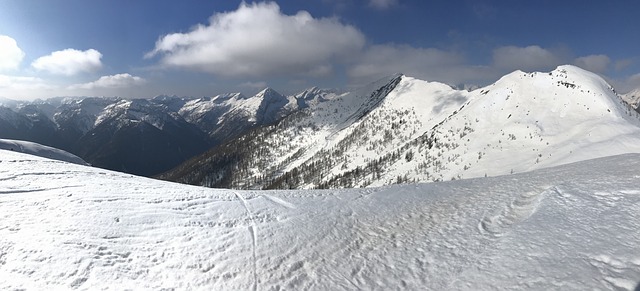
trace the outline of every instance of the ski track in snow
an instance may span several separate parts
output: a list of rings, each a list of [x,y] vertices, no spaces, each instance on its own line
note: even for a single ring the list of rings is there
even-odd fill
[[[240,200],[243,206],[247,213],[248,218],[250,222],[250,224],[248,228],[251,235],[252,240],[253,254],[253,271],[254,281],[253,290],[258,290],[258,282],[259,284],[257,269],[257,258],[256,254],[257,250],[257,231],[256,224],[251,211],[246,200],[241,194],[236,191],[234,191],[235,196]]]
[[[295,205],[284,200],[267,194],[262,194],[260,196],[278,205],[282,206],[286,208],[292,209],[296,209],[296,207]]]
[[[0,190],[13,193],[0,195],[0,289],[161,290],[380,290],[634,290],[640,281],[640,191],[637,174],[640,170],[640,155],[620,156],[522,174],[441,183],[394,186],[366,189],[308,191],[236,191],[209,189],[169,183],[87,167],[59,163],[15,153],[0,151]],[[22,190],[45,189],[45,191],[16,193]],[[28,175],[35,172],[50,174]]]

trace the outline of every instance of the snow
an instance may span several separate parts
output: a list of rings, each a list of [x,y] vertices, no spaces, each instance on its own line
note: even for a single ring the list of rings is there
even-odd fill
[[[0,150],[0,289],[79,289],[150,290],[165,289],[188,290],[352,290],[357,289],[458,290],[634,290],[640,280],[640,154],[626,154],[513,175],[446,182],[345,190],[249,191],[218,190],[169,183],[8,151]]]
[[[636,89],[631,91],[621,96],[624,100],[634,108],[637,109],[640,107],[640,87]]]
[[[328,149],[350,135],[361,142],[355,143],[340,156],[345,162],[335,167],[325,180],[355,169],[400,149],[400,156],[412,155],[417,157],[409,161],[403,158],[386,168],[383,176],[368,184],[367,179],[361,179],[356,186],[380,186],[394,183],[397,177],[404,177],[409,181],[432,181],[502,175],[514,172],[522,172],[600,157],[629,153],[640,153],[640,117],[627,106],[605,81],[597,75],[574,66],[566,65],[548,73],[516,71],[503,77],[494,84],[471,92],[453,89],[447,85],[419,80],[405,76],[380,104],[364,118],[353,123],[333,135],[335,141],[322,149]],[[424,142],[416,142],[421,137],[432,136],[438,145],[434,148],[424,146]],[[395,127],[389,139],[380,133]]]
[[[89,165],[84,160],[72,154],[65,151],[36,143],[26,141],[22,141],[5,139],[0,139],[0,150],[7,150],[24,153],[41,157],[82,165]]]

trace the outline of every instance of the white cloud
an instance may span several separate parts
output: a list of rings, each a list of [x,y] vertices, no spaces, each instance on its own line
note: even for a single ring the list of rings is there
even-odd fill
[[[611,59],[608,56],[600,54],[601,55],[591,55],[583,57],[577,58],[574,62],[574,64],[584,69],[597,73],[604,73],[608,68],[611,63]]]
[[[65,49],[65,50],[53,52],[49,55],[38,58],[32,63],[32,67],[41,71],[45,71],[56,74],[71,76],[83,72],[94,72],[102,67],[101,59],[102,55],[99,51],[92,49],[83,51],[72,49]]]
[[[161,54],[161,64],[168,67],[177,67],[212,73],[225,76],[259,76],[263,77],[275,75],[304,75],[313,76],[326,75],[333,70],[332,62],[345,60],[361,51],[365,43],[365,36],[353,26],[343,24],[335,18],[314,18],[307,12],[301,11],[294,15],[286,15],[281,12],[279,6],[275,2],[247,4],[243,2],[236,11],[213,14],[208,25],[198,25],[189,32],[168,34],[162,37],[156,42],[155,49],[144,56],[148,58]]]
[[[397,4],[398,4],[398,0],[369,0],[369,5],[374,8],[382,10],[387,9]]]
[[[43,89],[49,88],[53,87],[49,85],[42,79],[34,77],[4,75],[0,75],[0,89],[9,89],[13,90],[28,89],[28,90],[33,89]]]
[[[25,76],[0,75],[0,96],[16,100],[25,99],[33,99],[46,96],[51,98],[50,94],[57,91],[58,87],[41,78]]]
[[[107,76],[102,76],[97,80],[92,82],[81,84],[77,84],[69,86],[69,89],[73,90],[76,89],[86,89],[109,88],[122,88],[129,87],[141,84],[146,81],[142,78],[137,76],[133,76],[127,73],[119,74]]]
[[[25,54],[18,46],[16,41],[12,38],[4,35],[0,35],[0,71],[5,70],[11,70],[18,69],[19,65],[24,58]]]
[[[548,70],[553,69],[559,65],[566,63],[566,60],[559,54],[535,45],[525,47],[507,46],[496,48],[493,52],[493,66],[497,69],[509,71],[516,70],[530,71],[537,70]]]

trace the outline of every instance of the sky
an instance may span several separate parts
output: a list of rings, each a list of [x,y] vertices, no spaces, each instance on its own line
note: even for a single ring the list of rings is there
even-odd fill
[[[629,0],[600,1],[586,0],[493,1],[489,0],[290,0],[268,1],[194,0],[169,1],[163,0],[0,0],[0,98],[29,99],[63,96],[119,96],[129,98],[149,98],[161,94],[198,97],[238,91],[250,95],[268,86],[284,94],[292,94],[312,86],[350,90],[392,74],[399,73],[429,81],[437,81],[456,86],[484,86],[515,70],[532,71],[549,71],[562,64],[572,64],[600,74],[621,93],[640,87],[640,39],[638,35],[640,2]]]

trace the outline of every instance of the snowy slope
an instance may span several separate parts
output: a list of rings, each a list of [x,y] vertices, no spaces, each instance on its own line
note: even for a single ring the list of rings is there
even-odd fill
[[[597,75],[573,66],[561,66],[549,73],[526,73],[517,71],[502,78],[492,85],[472,92],[472,97],[460,110],[426,133],[417,142],[432,146],[407,148],[399,152],[402,157],[410,153],[418,158],[409,161],[399,160],[392,165],[386,175],[387,182],[398,176],[424,181],[425,174],[433,180],[441,180],[497,175],[526,171],[594,158],[631,152],[640,153],[640,120],[637,114],[619,98],[608,84]]]
[[[250,188],[262,188],[262,180],[275,178],[280,174],[291,170],[318,154],[340,142],[349,134],[352,126],[383,103],[385,96],[401,81],[401,76],[390,76],[355,91],[338,95],[331,94],[321,95],[323,101],[314,106],[297,111],[275,124],[252,131],[240,137],[213,149],[199,157],[194,158],[167,174],[172,179],[187,183],[194,183],[212,187],[222,180],[230,180],[231,187]],[[311,98],[303,92],[295,97],[299,100],[312,100],[321,98]],[[229,156],[240,157],[240,164],[229,163]]]
[[[634,290],[640,281],[640,184],[640,155],[623,155],[514,175],[437,183],[348,190],[246,191],[219,190],[174,184],[50,160],[14,152],[0,150],[0,201],[0,289],[75,289],[152,290],[165,289],[188,290],[352,290],[356,289],[455,290]]]
[[[0,139],[0,150],[6,150],[18,152],[37,156],[51,159],[82,165],[88,165],[85,161],[78,157],[72,154],[62,150],[27,141],[10,140],[6,139]]]
[[[246,189],[331,188],[379,186],[407,182],[425,182],[499,175],[526,171],[594,158],[627,153],[640,153],[640,117],[613,90],[602,78],[597,75],[573,66],[561,66],[549,73],[515,71],[505,76],[492,85],[472,91],[458,90],[441,83],[424,81],[401,75],[383,79],[357,91],[342,95],[320,104],[312,110],[305,110],[289,116],[277,124],[249,134],[192,160],[162,177],[170,180],[197,185]]]

